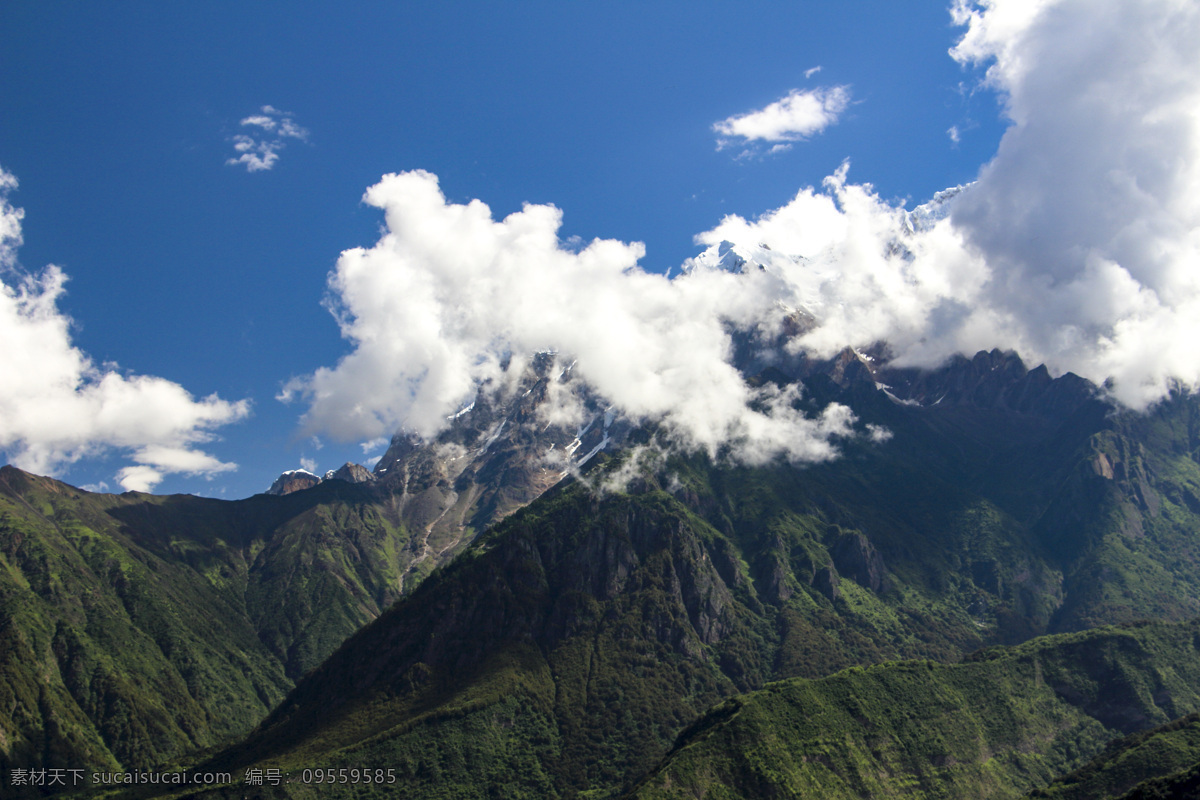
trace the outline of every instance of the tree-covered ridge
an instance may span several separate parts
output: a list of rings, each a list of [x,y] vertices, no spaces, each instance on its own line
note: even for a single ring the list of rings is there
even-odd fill
[[[579,484],[562,485],[493,529],[309,675],[251,738],[211,763],[223,768],[396,765],[399,796],[614,796],[628,789],[670,749],[677,733],[714,701],[787,677],[820,678],[847,667],[912,657],[951,663],[986,645],[1020,642],[1046,632],[1154,616],[1180,620],[1193,615],[1200,595],[1200,573],[1186,551],[1200,522],[1188,500],[1196,482],[1196,400],[1179,396],[1144,418],[1116,414],[1082,381],[1029,371],[1005,354],[985,354],[907,389],[927,405],[897,402],[872,382],[811,375],[805,396],[814,409],[833,399],[851,403],[862,420],[888,428],[890,441],[847,440],[839,460],[800,469],[783,463],[751,469],[695,457],[650,461],[621,491],[604,495]],[[1088,757],[1116,733],[1109,729],[1088,745]],[[1057,774],[1048,766],[1038,777],[1043,783]],[[304,797],[303,786],[277,790]]]
[[[1031,792],[1030,798],[1064,800],[1100,800],[1148,792],[1152,786],[1180,782],[1200,763],[1200,713],[1194,712],[1167,724],[1114,741],[1099,755],[1081,768],[1059,778],[1047,787]],[[1169,795],[1178,798],[1183,794]]]
[[[637,798],[860,798],[1016,798],[1080,764],[1114,737],[1200,709],[1200,622],[1173,625],[1149,624],[1043,637],[1017,647],[990,649],[958,664],[903,662],[847,670],[819,680],[792,679],[725,701],[684,732],[666,761],[632,794]]]
[[[0,470],[0,701],[0,769],[49,767],[102,769],[150,767],[223,742],[252,728],[303,674],[397,597],[407,553],[407,534],[388,519],[374,499],[347,484],[332,485],[307,497],[257,497],[235,503],[184,496],[98,495],[6,467]]]

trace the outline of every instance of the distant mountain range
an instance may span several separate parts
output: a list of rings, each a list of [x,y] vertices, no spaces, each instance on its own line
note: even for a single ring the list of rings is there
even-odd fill
[[[853,442],[835,462],[799,469],[784,465],[751,469],[678,456],[645,473],[624,492],[600,498],[578,482],[562,485],[497,526],[307,677],[253,736],[212,763],[235,771],[256,763],[294,772],[317,752],[333,767],[375,762],[394,764],[410,797],[483,796],[496,785],[526,796],[618,795],[634,786],[669,751],[678,731],[715,701],[785,677],[817,678],[851,666],[910,657],[952,662],[981,647],[1144,618],[1187,620],[1196,614],[1200,573],[1194,558],[1199,480],[1195,399],[1176,396],[1148,416],[1117,413],[1081,379],[1027,370],[1013,354],[983,353],[928,374],[874,369],[867,357],[848,351],[830,362],[808,365],[804,380],[811,403],[842,402],[893,433],[885,444]],[[1108,721],[1089,741],[1043,769],[1042,780],[1080,765],[1128,727]],[[1193,710],[1190,699],[1144,715],[1144,727]],[[1008,793],[1038,784],[1010,784]]]
[[[927,372],[888,368],[883,354],[846,350],[834,359],[746,360],[749,381],[801,382],[809,411],[840,401],[891,438],[847,440],[840,458],[819,465],[746,467],[675,452],[634,461],[631,448],[655,439],[653,426],[632,426],[592,399],[583,426],[547,426],[537,407],[571,371],[547,353],[507,393],[481,394],[431,443],[398,436],[372,473],[349,467],[302,490],[232,502],[181,496],[96,495],[7,467],[0,471],[0,707],[0,770],[76,767],[108,770],[191,764],[214,770],[278,769],[295,783],[208,790],[215,795],[459,797],[778,796],[1016,797],[1037,790],[1065,797],[1074,769],[1122,790],[1200,762],[1182,745],[1189,722],[1126,745],[1133,763],[1155,742],[1170,742],[1175,759],[1144,758],[1124,783],[1090,761],[1131,736],[1199,710],[1200,638],[1191,622],[1200,609],[1200,400],[1178,393],[1143,415],[1117,410],[1083,379],[1027,369],[1015,354],[992,351]],[[392,769],[396,784],[313,786],[300,783],[305,769]],[[620,491],[589,488],[620,469],[628,480]],[[11,796],[39,796],[44,789],[22,787]]]

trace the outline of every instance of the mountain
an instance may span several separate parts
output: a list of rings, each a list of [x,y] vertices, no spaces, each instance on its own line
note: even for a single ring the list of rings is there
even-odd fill
[[[438,566],[453,558],[486,528],[524,506],[606,449],[618,449],[632,428],[585,389],[575,414],[567,418],[552,400],[572,386],[572,363],[561,363],[555,352],[537,353],[526,366],[511,370],[516,379],[506,386],[484,385],[471,402],[447,419],[447,429],[429,440],[398,433],[371,473],[358,465],[348,464],[324,478],[372,484],[376,495],[417,539],[418,550],[403,581],[408,590]],[[296,489],[308,489],[322,481],[314,475],[295,470],[284,473],[276,483],[312,479],[310,484],[295,483]]]
[[[677,734],[714,702],[783,678],[818,679],[849,667],[916,658],[951,663],[982,647],[1145,618],[1190,620],[1200,606],[1200,565],[1196,562],[1195,531],[1200,529],[1200,402],[1176,394],[1144,416],[1115,410],[1083,379],[1027,369],[1014,354],[996,351],[961,358],[932,373],[886,369],[867,354],[849,351],[830,361],[767,366],[754,380],[790,381],[782,366],[804,370],[805,401],[813,411],[832,401],[849,403],[861,420],[888,434],[848,440],[836,461],[800,468],[783,463],[752,469],[698,457],[662,456],[615,493],[593,491],[600,473],[615,474],[629,465],[624,456],[594,463],[586,482],[564,482],[490,529],[312,672],[247,740],[207,764],[221,769],[394,766],[399,797],[616,796],[632,787],[670,750]],[[1047,764],[1025,786],[1032,788],[1092,756],[1114,735],[1191,711],[1190,700],[1173,709],[1146,706],[1135,724],[1105,724],[1072,755]],[[629,432],[629,446],[652,442],[653,430]],[[280,796],[304,796],[297,786]]]
[[[321,478],[305,469],[297,469],[283,472],[272,484],[266,493],[271,495],[282,496],[314,487],[321,482]]]
[[[854,798],[931,797],[1016,798],[1076,765],[1114,737],[1200,708],[1200,622],[1172,625],[1159,623],[1042,637],[1017,647],[988,649],[957,664],[894,662],[864,669],[853,668],[819,680],[791,679],[723,702],[683,732],[666,760],[630,796],[639,800],[712,796],[728,798]],[[1069,795],[1098,799],[1101,792]]]
[[[1200,770],[1200,713],[1195,712],[1149,731],[1144,731],[1114,741],[1098,756],[1081,768],[1059,778],[1046,787],[1032,792],[1030,798],[1054,798],[1058,800],[1104,800],[1130,796],[1189,797],[1195,796],[1200,785],[1195,779]],[[1191,785],[1190,793],[1183,789],[1190,779]],[[1168,787],[1172,787],[1172,793],[1160,793]]]
[[[88,769],[147,768],[246,733],[284,696],[295,680],[330,654],[343,640],[399,598],[401,574],[413,556],[406,531],[368,491],[339,481],[283,497],[263,495],[235,502],[180,496],[93,494],[5,466],[0,469],[0,700],[0,772],[14,768],[69,767]]]
[[[0,473],[0,633],[7,645],[0,656],[0,699],[12,713],[0,726],[0,770],[19,767],[148,768],[243,734],[260,721],[301,675],[316,666],[342,642],[472,539],[478,530],[531,500],[629,430],[593,403],[591,422],[568,427],[542,423],[537,412],[546,394],[571,377],[545,353],[505,395],[486,393],[435,441],[426,443],[399,436],[374,473],[350,463],[322,478],[304,470],[285,471],[266,494],[235,502],[176,496],[94,494],[6,466]]]
[[[326,473],[324,477],[325,480],[339,480],[351,483],[371,483],[375,481],[375,475],[362,466],[353,462],[348,462],[336,470],[331,470]]]
[[[322,477],[304,469],[286,470],[276,479],[265,493],[280,496],[312,488],[323,481],[338,480],[350,483],[373,483],[376,477],[362,465],[348,462],[336,470],[330,470]]]
[[[820,679],[848,668],[906,658],[952,663],[980,648],[1143,618],[1189,620],[1200,608],[1200,571],[1194,535],[1200,527],[1200,401],[1177,393],[1144,415],[1118,411],[1086,380],[1026,367],[1014,353],[984,352],[929,372],[890,368],[882,348],[813,359],[747,336],[739,344],[750,382],[803,383],[802,407],[813,414],[835,401],[853,408],[860,434],[843,441],[839,459],[803,468],[780,462],[756,468],[658,450],[653,425],[631,426],[586,392],[575,420],[553,419],[554,396],[572,381],[570,367],[543,353],[510,385],[481,392],[429,443],[398,435],[368,481],[323,480],[310,489],[236,502],[88,494],[12,471],[6,553],[37,547],[71,558],[72,596],[116,596],[104,613],[155,644],[137,648],[157,675],[202,667],[237,687],[223,701],[241,712],[216,725],[200,679],[182,683],[205,714],[185,718],[186,702],[163,704],[192,739],[151,735],[136,726],[111,732],[109,705],[89,703],[80,683],[53,677],[82,658],[48,655],[48,630],[74,629],[104,676],[124,674],[113,636],[99,641],[47,584],[30,581],[27,553],[4,590],[27,607],[14,630],[38,643],[5,667],[13,686],[53,688],[60,705],[8,729],[27,741],[6,764],[45,763],[35,740],[101,742],[121,764],[204,761],[195,753],[261,723],[247,738],[203,763],[215,769],[390,766],[407,796],[611,797],[633,788],[670,751],[679,734],[715,703],[782,679]],[[173,643],[189,635],[206,646],[220,638],[263,663],[226,679],[235,655],[206,660]],[[109,562],[129,562],[141,605],[129,603]],[[1113,728],[1060,767],[1079,766],[1119,730]],[[108,755],[75,742],[72,752],[101,764]],[[184,695],[140,680],[147,698]],[[160,742],[142,755],[119,743]],[[64,533],[87,528],[102,547]],[[308,796],[297,786],[271,790],[280,796]],[[140,710],[118,719],[163,717]]]

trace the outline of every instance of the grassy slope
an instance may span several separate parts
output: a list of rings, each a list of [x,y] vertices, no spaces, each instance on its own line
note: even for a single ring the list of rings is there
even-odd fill
[[[1200,623],[1149,625],[1043,637],[1018,647],[993,649],[957,665],[905,662],[851,669],[820,680],[792,679],[722,703],[684,733],[666,762],[633,794],[638,798],[708,797],[713,798],[813,797],[828,800],[844,797],[985,798],[1018,797],[1094,755],[1112,736],[1157,723],[1200,707]]]

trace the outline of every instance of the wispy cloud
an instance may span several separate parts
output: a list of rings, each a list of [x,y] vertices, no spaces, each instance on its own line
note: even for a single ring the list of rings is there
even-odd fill
[[[228,165],[242,165],[250,172],[271,170],[279,160],[279,152],[285,147],[287,139],[308,140],[309,131],[295,123],[292,114],[267,105],[261,108],[261,113],[244,118],[239,124],[252,132],[234,135],[231,139],[237,155],[226,160]]]
[[[112,450],[123,451],[134,464],[121,469],[116,477],[123,489],[148,491],[170,473],[211,475],[237,468],[197,449],[197,445],[213,439],[212,429],[248,416],[248,401],[229,402],[212,395],[198,401],[177,384],[158,377],[122,374],[114,364],[97,365],[70,341],[71,320],[57,308],[58,300],[64,294],[67,276],[53,264],[38,274],[26,274],[17,267],[16,253],[21,241],[23,211],[10,204],[8,194],[17,187],[16,177],[0,168],[0,315],[0,373],[6,377],[0,383],[0,447],[14,465],[42,474],[56,474],[78,459]]]
[[[778,152],[787,148],[792,143],[812,136],[836,123],[841,113],[848,107],[851,98],[849,86],[834,86],[807,90],[794,89],[785,97],[761,109],[730,117],[714,124],[712,129],[718,134],[717,145],[719,150],[731,146],[762,142],[773,144],[769,152]]]

